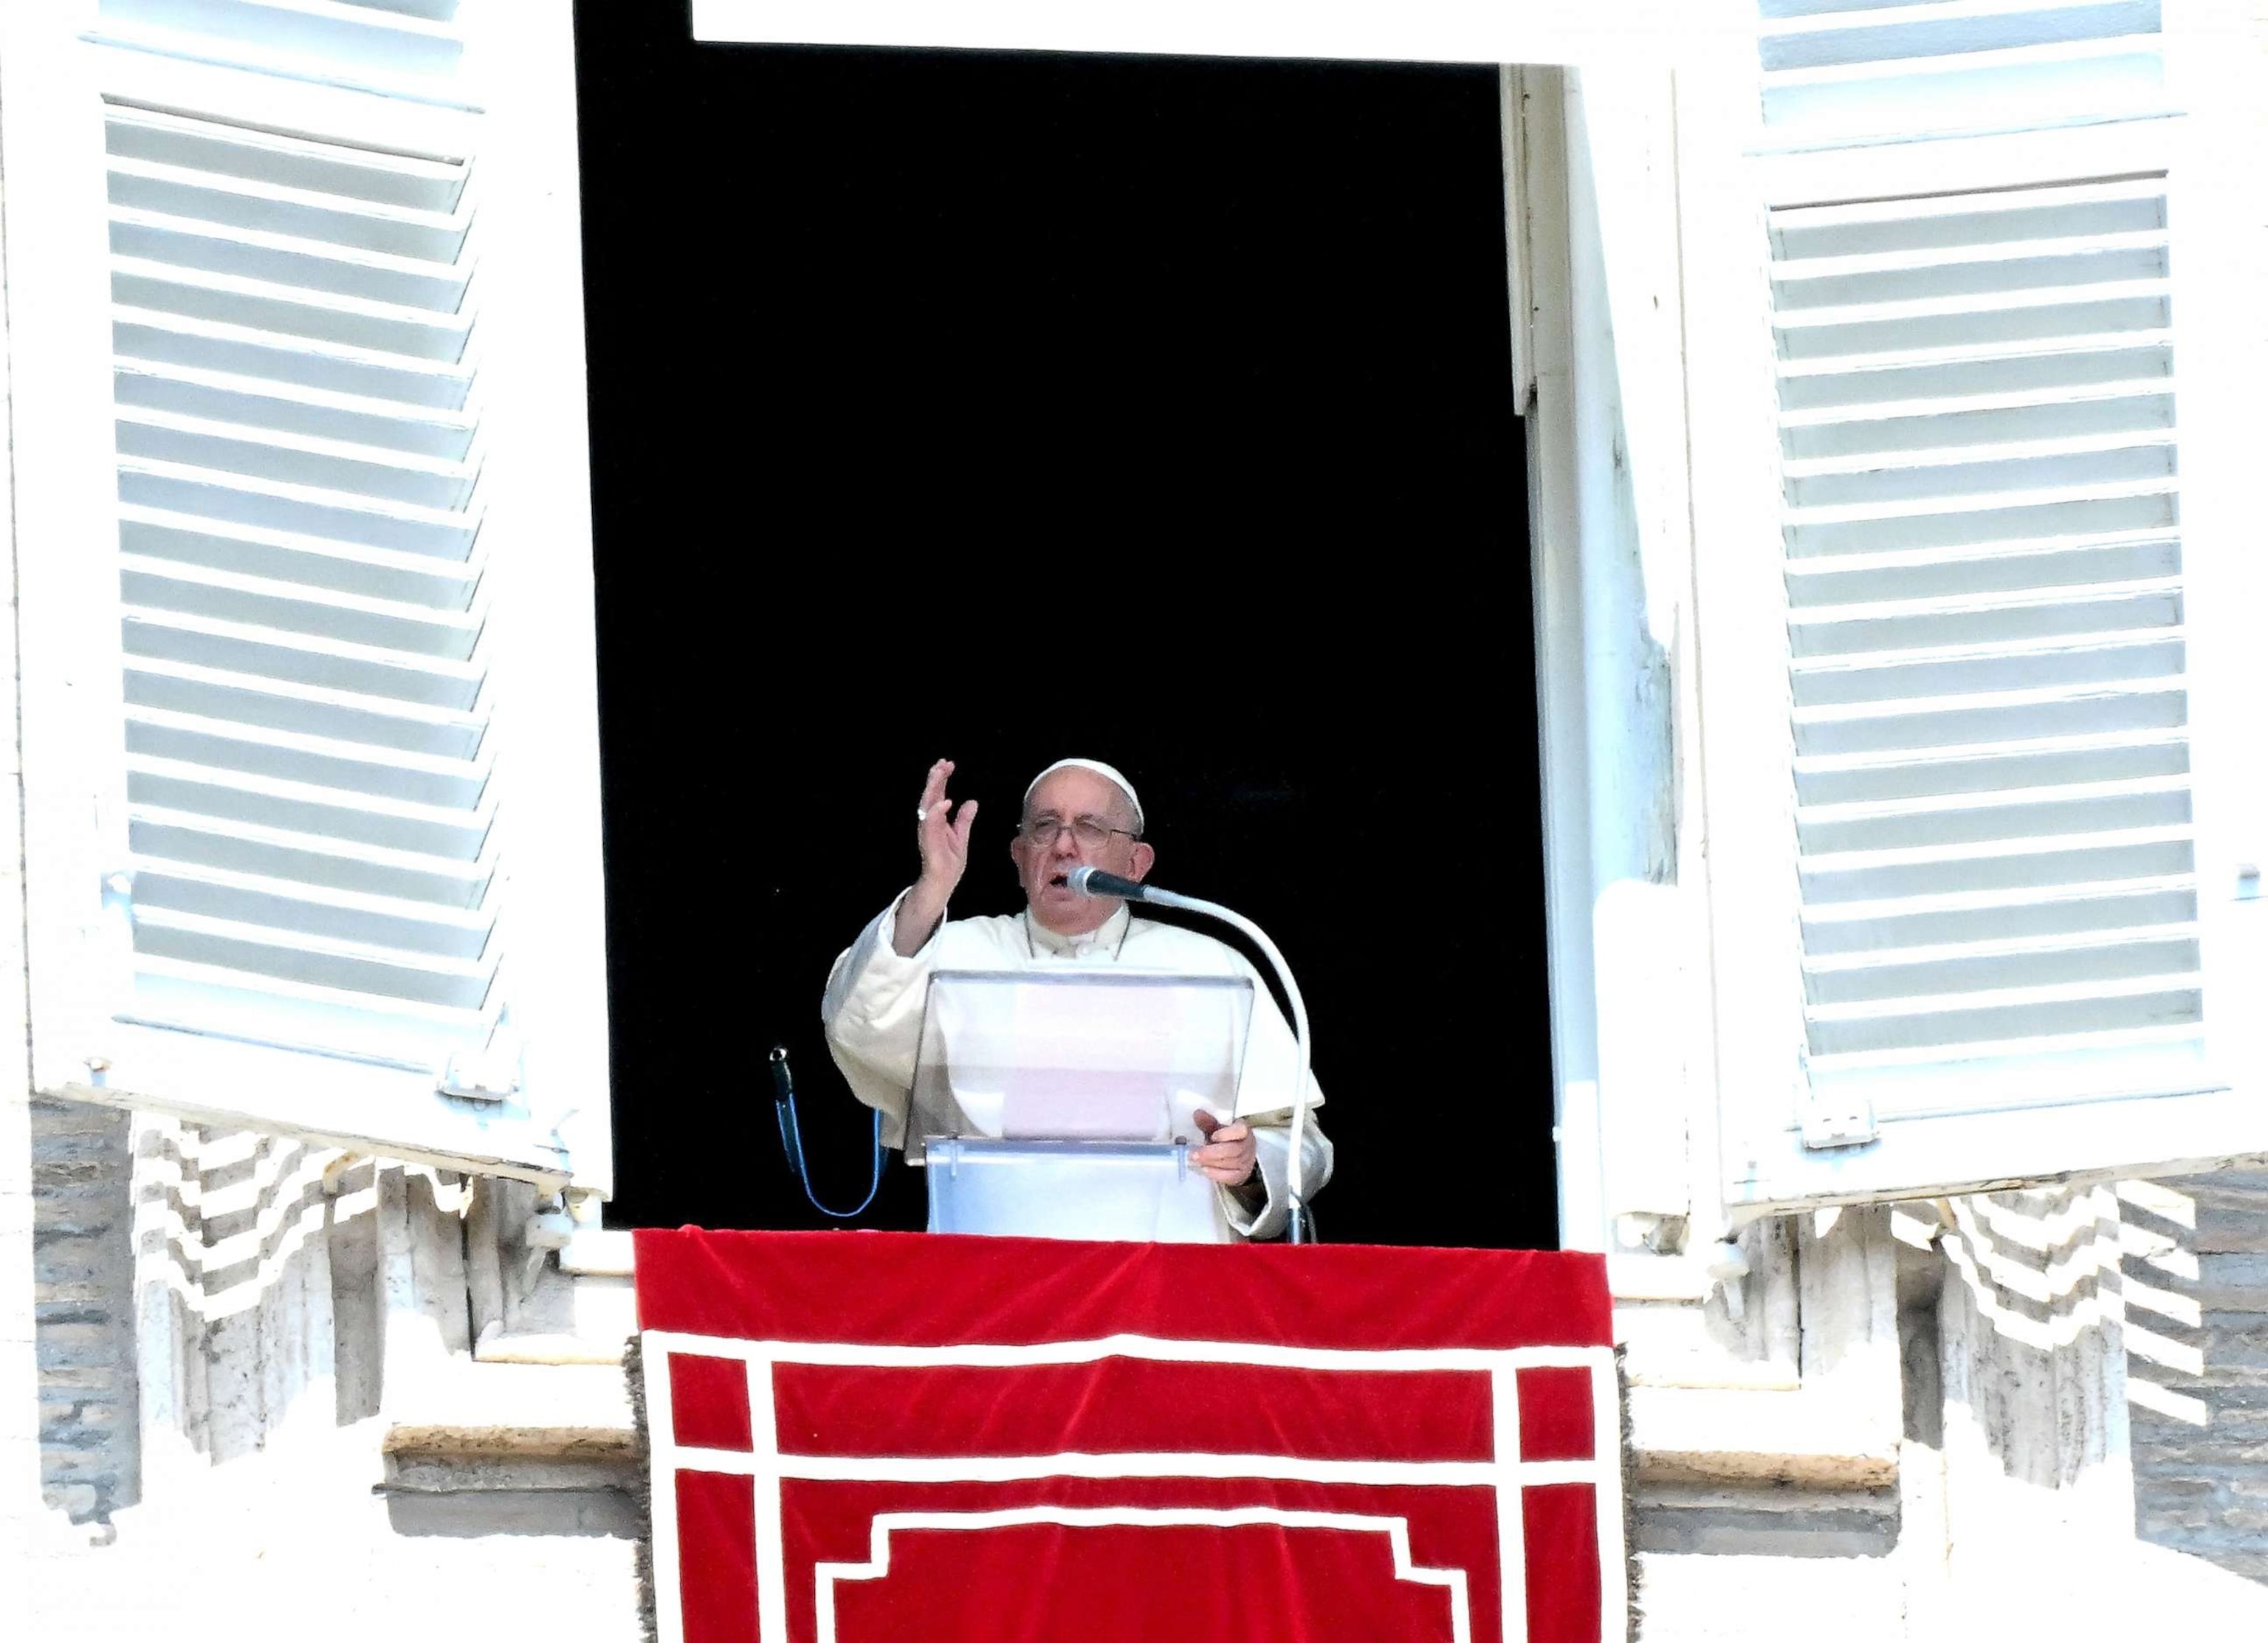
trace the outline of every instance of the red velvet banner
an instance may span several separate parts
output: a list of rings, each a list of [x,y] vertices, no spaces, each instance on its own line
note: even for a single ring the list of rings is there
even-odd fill
[[[1499,1251],[1104,1244],[880,1234],[713,1234],[639,1232],[637,1266],[652,1469],[657,1617],[663,1643],[1250,1643],[1260,1638],[1315,1643],[1601,1643],[1623,1638],[1621,1481],[1609,1303],[1598,1256]]]

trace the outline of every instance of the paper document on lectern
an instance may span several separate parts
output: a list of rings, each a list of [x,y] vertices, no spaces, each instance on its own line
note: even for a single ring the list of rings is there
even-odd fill
[[[1253,1013],[1253,986],[1246,977],[1120,971],[1041,974],[1027,971],[939,971],[931,979],[916,1075],[908,1146],[913,1157],[931,1136],[1149,1141],[1201,1140],[1193,1116],[1200,1109],[1223,1118],[1235,1113]]]

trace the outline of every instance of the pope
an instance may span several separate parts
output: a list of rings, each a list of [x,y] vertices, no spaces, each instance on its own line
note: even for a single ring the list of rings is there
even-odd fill
[[[949,799],[950,759],[932,765],[916,809],[920,874],[834,963],[821,1009],[831,1053],[857,1098],[882,1115],[882,1140],[894,1147],[939,1131],[948,1117],[916,1112],[911,1094],[930,976],[939,970],[1045,969],[1063,965],[1113,965],[1132,969],[1242,977],[1252,983],[1254,1006],[1236,1114],[1196,1114],[1204,1140],[1189,1159],[1216,1183],[1216,1234],[1221,1242],[1278,1236],[1288,1213],[1289,1117],[1298,1066],[1296,1043],[1264,983],[1240,953],[1206,934],[1132,917],[1124,901],[1079,894],[1068,882],[1071,869],[1088,865],[1138,882],[1152,870],[1156,851],[1143,838],[1145,816],[1131,783],[1114,767],[1078,757],[1050,764],[1029,785],[1011,847],[1026,902],[1017,915],[951,920],[947,904],[966,873],[978,802]],[[1309,1201],[1329,1178],[1334,1155],[1329,1140],[1311,1121],[1305,1130],[1303,1191]],[[1311,1104],[1322,1100],[1310,1082]]]

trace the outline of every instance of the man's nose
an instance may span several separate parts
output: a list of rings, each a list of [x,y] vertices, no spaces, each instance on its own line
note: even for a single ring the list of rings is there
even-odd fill
[[[1079,845],[1075,832],[1071,828],[1066,827],[1058,832],[1052,846],[1053,853],[1059,858],[1078,855]]]

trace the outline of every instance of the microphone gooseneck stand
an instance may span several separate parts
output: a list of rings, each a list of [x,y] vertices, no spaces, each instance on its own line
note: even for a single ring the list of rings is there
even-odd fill
[[[1114,896],[1196,913],[1224,922],[1248,936],[1269,960],[1283,986],[1292,1008],[1298,1057],[1287,1166],[1287,1241],[1293,1243],[1309,1242],[1309,1226],[1304,1194],[1304,1143],[1310,1098],[1311,1037],[1306,1005],[1289,966],[1274,942],[1256,923],[1233,910],[1214,902],[1170,892],[1090,867],[1079,867],[1070,874],[1071,888],[1084,895]]]

